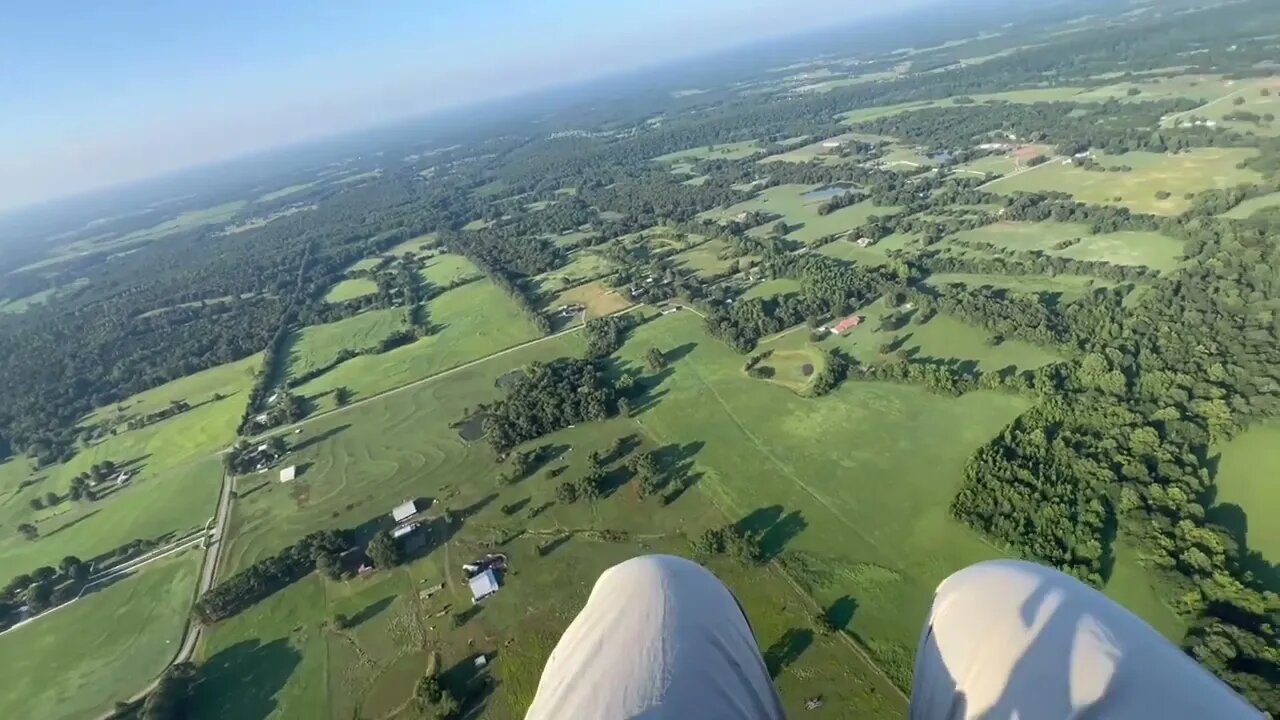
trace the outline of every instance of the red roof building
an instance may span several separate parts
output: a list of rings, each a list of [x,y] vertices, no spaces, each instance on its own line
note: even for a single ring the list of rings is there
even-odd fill
[[[842,320],[837,324],[831,327],[831,332],[837,334],[841,334],[851,329],[858,327],[862,322],[863,318],[857,315],[851,315]]]

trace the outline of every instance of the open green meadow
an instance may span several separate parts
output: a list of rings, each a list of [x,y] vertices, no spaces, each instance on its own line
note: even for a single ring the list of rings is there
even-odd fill
[[[1174,270],[1182,256],[1182,242],[1155,232],[1126,231],[1093,235],[1085,224],[1045,221],[1036,223],[1018,222],[1001,222],[957,233],[956,240],[983,242],[1022,251],[1040,251],[1047,254],[1085,261],[1100,261],[1121,265],[1141,265],[1162,271]],[[1078,241],[1064,249],[1055,249],[1055,245],[1065,241]]]
[[[343,350],[357,350],[378,346],[380,342],[394,332],[408,328],[404,308],[386,308],[366,311],[354,316],[332,323],[308,326],[291,334],[287,344],[285,354],[289,375],[297,377],[334,363],[339,352]]]
[[[1280,191],[1244,201],[1223,215],[1225,217],[1235,219],[1246,219],[1258,212],[1273,208],[1280,207]]]
[[[1206,97],[1207,103],[1193,110],[1168,116],[1162,121],[1164,127],[1176,127],[1209,122],[1234,131],[1267,137],[1280,134],[1280,124],[1274,117],[1280,113],[1280,78],[1270,77],[1217,82],[1221,89],[1213,98]],[[1236,113],[1251,113],[1254,117],[1242,117]]]
[[[672,256],[672,260],[680,267],[704,277],[714,276],[726,272],[736,262],[751,258],[730,258],[725,255],[730,249],[726,242],[718,238],[713,238],[690,249]]]
[[[588,318],[598,317],[619,312],[633,305],[632,301],[627,296],[625,290],[620,291],[609,288],[602,281],[592,281],[571,288],[550,299],[544,307],[552,309],[570,305],[581,305],[585,307]]]
[[[991,275],[964,273],[936,273],[925,279],[928,284],[936,287],[954,283],[966,285],[972,288],[989,287],[1022,292],[1040,292],[1059,293],[1065,299],[1073,299],[1084,295],[1094,288],[1106,287],[1113,283],[1089,276],[1075,275]]]
[[[746,212],[765,212],[780,216],[788,225],[790,229],[786,237],[804,243],[809,243],[822,237],[847,231],[864,223],[873,215],[887,216],[896,213],[899,208],[875,206],[866,200],[824,215],[818,214],[818,208],[823,202],[819,199],[806,199],[805,195],[822,188],[816,185],[783,184],[768,188],[753,198],[722,209],[702,213],[699,217],[727,222]],[[752,230],[753,234],[768,233],[774,222],[770,222]]]
[[[1220,454],[1215,483],[1217,491],[1214,508],[1209,511],[1211,517],[1245,541],[1248,550],[1258,552],[1270,563],[1280,565],[1280,525],[1275,520],[1280,514],[1280,486],[1276,483],[1280,474],[1280,425],[1266,424],[1253,427],[1217,449]],[[1271,589],[1280,591],[1280,586]]]
[[[338,303],[376,293],[378,289],[377,283],[373,280],[368,278],[349,278],[343,280],[330,289],[325,298],[325,302]],[[369,263],[369,267],[375,266],[378,260],[362,260],[361,263]]]
[[[856,240],[845,237],[836,239],[819,247],[816,252],[835,258],[866,265],[882,265],[889,262],[888,253],[893,250],[906,250],[918,241],[918,236],[901,233],[895,233],[865,248],[857,245]]]
[[[1096,160],[1105,167],[1129,166],[1133,170],[1120,172],[1093,172],[1055,161],[1022,173],[997,180],[988,187],[993,191],[1002,193],[1055,191],[1068,193],[1082,202],[1124,206],[1136,212],[1170,215],[1181,213],[1191,205],[1187,195],[1210,189],[1225,189],[1244,183],[1256,182],[1261,177],[1256,171],[1236,168],[1237,164],[1257,153],[1251,148],[1199,148],[1177,154],[1134,152],[1113,156],[1100,154]],[[1156,198],[1157,191],[1171,193],[1167,198]]]
[[[653,158],[655,162],[671,163],[709,159],[722,159],[733,160],[745,158],[761,150],[761,146],[756,140],[731,143],[723,143],[695,148],[669,153]]]
[[[638,498],[622,476],[608,498],[566,506],[554,502],[556,482],[545,469],[513,486],[499,486],[491,449],[463,441],[451,424],[477,403],[498,397],[495,379],[527,362],[583,352],[581,338],[568,334],[461,370],[408,391],[323,418],[309,426],[294,457],[306,471],[292,484],[242,485],[234,514],[228,573],[319,527],[366,525],[406,498],[423,497],[438,503],[427,515],[436,518],[445,506],[465,516],[462,527],[422,560],[369,578],[335,582],[312,576],[215,628],[203,652],[210,673],[197,694],[197,717],[263,716],[382,717],[404,704],[425,665],[424,647],[442,652],[446,668],[465,666],[478,651],[498,655],[491,671],[499,684],[483,708],[482,717],[521,718],[551,647],[586,597],[595,577],[608,566],[645,552],[687,553],[687,537],[739,517],[723,514],[693,488],[666,507]],[[843,638],[816,633],[812,618],[818,611],[775,570],[757,571],[717,560],[712,565],[743,602],[761,643],[777,664],[779,684],[791,712],[799,711],[803,698],[823,693],[831,704],[858,708],[866,717],[898,717],[904,709],[892,688],[854,655]],[[564,449],[550,467],[568,466],[564,479],[580,475],[590,450],[604,451],[612,439],[634,435],[635,450],[654,449],[678,463],[698,462],[702,440],[655,441],[645,427],[646,410],[638,419],[619,419],[563,430],[542,440]],[[501,546],[512,564],[502,590],[462,627],[455,627],[449,614],[471,606],[457,566],[491,549],[494,539],[522,529],[523,534]],[[339,631],[326,622],[338,612],[354,619],[351,628]],[[777,516],[778,528],[770,539],[783,544],[791,525]],[[639,338],[628,346],[639,354],[651,338]],[[429,599],[419,593],[440,583],[446,587]],[[543,556],[536,549],[551,540],[557,547]],[[773,516],[769,507],[753,518],[762,522]],[[525,510],[551,504],[533,519]],[[510,517],[500,509],[506,504],[520,508]]]
[[[448,287],[473,278],[480,277],[481,273],[472,262],[465,257],[460,255],[446,253],[431,258],[425,261],[419,273],[424,280],[433,285],[444,287]]]
[[[321,410],[332,406],[331,391],[340,386],[348,387],[356,400],[395,388],[536,338],[538,333],[531,323],[496,285],[487,279],[469,283],[444,293],[428,302],[427,309],[431,324],[441,329],[437,333],[386,353],[357,357],[299,388],[297,393],[313,398]]]
[[[742,295],[747,299],[758,297],[764,298],[771,297],[799,292],[801,288],[801,282],[788,278],[779,278],[763,281],[753,286]]]
[[[438,243],[438,239],[434,233],[429,233],[412,238],[401,243],[388,250],[386,254],[397,257],[402,256],[406,253],[419,254],[430,248],[434,247]]]
[[[76,555],[86,560],[136,539],[151,539],[202,527],[213,514],[222,475],[221,458],[216,454],[231,443],[261,356],[254,357],[189,376],[139,395],[122,404],[125,416],[137,416],[167,406],[170,400],[184,400],[192,406],[191,410],[133,431],[119,425],[117,433],[84,448],[68,463],[36,470],[23,458],[14,458],[0,466],[0,525],[11,528],[22,522],[32,522],[41,536],[30,542],[13,532],[0,534],[0,577],[10,577],[42,565],[56,565],[66,555]],[[130,483],[105,493],[96,502],[64,500],[55,506],[34,511],[29,502],[51,491],[65,497],[73,477],[108,459],[135,474]],[[116,405],[91,415],[84,425],[105,421],[116,413]],[[21,481],[35,479],[27,488],[18,489]],[[214,401],[214,391],[225,397]]]
[[[564,266],[531,278],[540,293],[556,293],[583,282],[601,277],[613,271],[615,265],[603,256],[589,249],[583,249],[572,254],[570,262]]]
[[[274,191],[268,192],[258,197],[254,202],[266,202],[280,199],[307,189],[316,185],[319,181],[310,182],[297,184],[278,189]]]
[[[201,552],[191,548],[153,563],[121,579],[92,590],[81,599],[33,623],[0,636],[0,664],[5,668],[6,682],[0,685],[0,705],[5,717],[75,720],[109,713],[115,701],[125,699],[154,680],[176,654],[187,620],[197,581]]]
[[[146,229],[135,231],[112,241],[109,246],[121,245],[137,241],[152,240],[180,231],[196,227],[225,223],[237,214],[248,203],[242,199],[203,209],[183,212],[173,218]],[[99,248],[108,247],[100,244]]]

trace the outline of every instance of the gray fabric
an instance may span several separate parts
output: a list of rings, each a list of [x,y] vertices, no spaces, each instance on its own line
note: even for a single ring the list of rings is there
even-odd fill
[[[620,720],[628,717],[658,720],[730,719],[735,720],[780,720],[784,715],[748,623],[732,594],[708,571],[694,563],[674,556],[654,556],[634,558],[607,570],[596,583],[586,605],[565,632],[546,664],[533,702],[525,718],[532,720]]]
[[[1118,718],[1160,720],[1258,718],[1260,713],[1136,616],[1088,586],[1057,571],[1026,562],[992,561],[971,566],[952,575],[940,585],[917,652],[910,717],[915,720]]]

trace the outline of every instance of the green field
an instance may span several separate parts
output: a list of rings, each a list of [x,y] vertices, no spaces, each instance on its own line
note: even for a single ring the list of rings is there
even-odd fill
[[[275,200],[300,192],[316,185],[319,181],[291,185],[274,191],[268,192],[258,197],[254,202],[266,202]]]
[[[126,417],[139,415],[167,406],[170,400],[185,400],[193,406],[189,411],[134,431],[118,426],[118,433],[84,448],[70,462],[36,471],[21,457],[0,465],[0,525],[9,528],[28,521],[36,525],[41,536],[32,543],[11,532],[0,534],[0,577],[9,577],[45,564],[54,565],[67,554],[87,559],[139,538],[153,539],[177,531],[200,528],[213,513],[221,477],[221,459],[216,453],[231,443],[261,356],[254,356],[238,362],[208,370],[143,393],[122,403]],[[56,507],[33,511],[28,501],[51,491],[65,496],[74,476],[105,460],[131,465],[136,477],[128,484],[94,502],[62,500]],[[99,410],[82,423],[83,427],[113,417],[116,406]],[[37,483],[17,492],[18,483],[27,478],[39,478]],[[223,394],[223,400],[212,400],[214,391]]]
[[[148,565],[136,573],[87,594],[83,598],[35,622],[0,636],[0,664],[5,668],[6,682],[0,685],[0,705],[6,717],[74,720],[101,715],[111,710],[114,701],[123,700],[151,682],[176,654],[195,590],[201,555],[198,550],[188,550]]]
[[[434,246],[438,243],[438,239],[434,233],[428,233],[407,240],[393,247],[386,252],[387,255],[398,257],[402,256],[406,253],[418,254]]]
[[[377,283],[372,279],[360,277],[344,279],[331,288],[325,297],[325,302],[337,303],[377,293],[378,288]],[[371,266],[377,263],[376,259],[361,260],[359,264],[368,262]]]
[[[503,292],[489,280],[480,280],[451,290],[426,303],[431,324],[441,328],[438,333],[383,354],[357,357],[298,389],[297,393],[315,398],[322,409],[331,405],[333,399],[328,394],[335,388],[346,385],[357,399],[395,388],[538,337],[537,331]]]
[[[784,184],[766,189],[753,198],[736,204],[724,209],[705,212],[698,216],[726,222],[735,218],[744,212],[759,211],[780,215],[790,228],[786,237],[799,242],[808,243],[825,236],[845,232],[865,223],[871,215],[892,216],[898,209],[894,207],[880,207],[864,201],[825,215],[819,215],[817,210],[822,201],[805,199],[804,195],[822,186]],[[767,233],[772,229],[773,221],[752,230],[753,234]]]
[[[582,352],[581,339],[571,334],[486,361],[414,389],[316,421],[303,435],[325,438],[297,454],[310,468],[292,487],[271,483],[262,490],[243,494],[235,509],[228,572],[318,527],[358,525],[383,514],[407,497],[429,497],[450,508],[479,507],[442,549],[405,568],[360,580],[333,582],[313,576],[215,628],[203,655],[214,670],[197,696],[198,717],[261,716],[272,710],[285,716],[325,717],[382,716],[405,701],[423,666],[422,646],[441,651],[447,668],[479,652],[498,651],[496,693],[484,706],[483,717],[521,717],[555,639],[583,602],[593,580],[607,566],[643,552],[688,552],[685,537],[727,520],[695,488],[666,508],[637,498],[628,486],[596,504],[555,505],[533,520],[501,514],[500,504],[526,500],[531,507],[553,499],[555,482],[542,473],[513,487],[498,487],[488,446],[463,443],[449,424],[475,403],[497,396],[494,379],[526,362]],[[822,636],[811,629],[813,609],[777,574],[715,561],[713,568],[729,583],[745,607],[764,648],[799,630],[813,642],[777,680],[791,711],[798,712],[802,699],[822,692],[834,706],[859,707],[865,717],[897,717],[904,710],[891,689],[856,658],[839,638]],[[524,523],[527,535],[503,545],[514,570],[501,593],[485,603],[479,616],[459,630],[435,614],[451,603],[456,610],[471,605],[457,577],[457,564],[483,551],[496,532]],[[551,435],[545,441],[573,448],[558,464],[569,463],[568,478],[581,472],[586,455],[614,438],[635,433],[644,447],[697,450],[690,440],[661,443],[649,437],[644,413],[639,420],[622,419],[582,426]],[[345,633],[321,627],[334,612],[369,618]],[[536,546],[567,532],[572,539],[543,559]],[[414,597],[417,590],[444,581],[449,585],[430,601]],[[607,529],[626,534],[604,542],[592,532]],[[638,353],[656,337],[646,335],[628,346]]]
[[[1220,459],[1215,480],[1217,491],[1215,506],[1210,512],[1214,519],[1244,538],[1249,550],[1259,552],[1269,563],[1280,563],[1280,525],[1274,521],[1280,511],[1280,485],[1276,482],[1280,474],[1280,426],[1269,424],[1253,427],[1219,448]],[[1224,505],[1233,506],[1234,510],[1223,512]]]
[[[799,292],[801,288],[801,282],[787,278],[779,278],[764,281],[755,285],[742,295],[746,299],[758,297],[772,297]]]
[[[1223,215],[1225,217],[1235,219],[1246,219],[1258,212],[1271,208],[1280,207],[1280,191],[1244,201]]]
[[[614,268],[614,264],[603,256],[589,249],[585,249],[572,253],[570,262],[564,266],[531,278],[539,292],[545,294],[557,293],[574,285],[609,274]]]
[[[203,209],[183,212],[173,218],[146,229],[135,231],[112,241],[109,245],[99,245],[98,248],[121,245],[138,241],[156,239],[175,232],[201,226],[225,223],[237,214],[247,203],[242,199]]]
[[[680,267],[704,277],[718,275],[727,271],[736,262],[749,260],[752,258],[729,258],[722,255],[730,249],[726,242],[718,238],[714,238],[683,252],[676,254],[671,259]]]
[[[968,95],[977,103],[996,101],[1016,103],[1033,103],[1063,101],[1071,101],[1085,90],[1077,87],[1060,87],[1056,88],[1029,89],[1004,92]],[[942,100],[918,101],[892,105],[863,108],[843,113],[838,116],[843,124],[851,125],[915,110],[937,107],[953,107],[958,105],[953,97]]]
[[[1162,124],[1167,127],[1183,126],[1199,122],[1212,122],[1222,127],[1243,133],[1248,133],[1266,137],[1280,134],[1280,123],[1273,118],[1280,113],[1280,80],[1273,76],[1232,81],[1218,81],[1218,90],[1213,96],[1201,98],[1209,101],[1204,105],[1193,110],[1165,117]],[[1249,112],[1259,117],[1257,122],[1237,119],[1227,120],[1226,116],[1235,112]],[[1267,96],[1260,93],[1263,88],[1271,90]],[[1274,116],[1270,121],[1264,119],[1267,114]],[[1237,97],[1244,102],[1236,104]]]
[[[888,253],[893,250],[901,250],[909,248],[918,240],[917,236],[900,233],[896,233],[882,239],[866,248],[858,246],[855,240],[844,238],[839,238],[821,246],[816,252],[835,258],[867,265],[883,265],[889,261]]]
[[[1261,177],[1256,171],[1239,169],[1235,166],[1258,152],[1250,148],[1199,148],[1174,155],[1142,152],[1133,152],[1118,156],[1098,155],[1097,161],[1108,168],[1126,164],[1134,169],[1127,172],[1090,172],[1069,164],[1051,162],[1023,173],[998,180],[989,186],[992,191],[1001,193],[1056,191],[1068,193],[1082,202],[1125,206],[1137,212],[1171,215],[1181,213],[1191,205],[1185,195],[1211,189],[1223,189],[1244,183],[1256,182]],[[1159,190],[1171,193],[1170,198],[1158,199],[1155,195]]]
[[[656,162],[671,163],[684,161],[710,159],[724,159],[733,160],[745,158],[760,150],[761,146],[756,140],[731,143],[724,143],[678,151],[666,154],[653,158]]]
[[[1076,275],[1039,276],[1033,275],[991,275],[960,273],[935,273],[925,280],[929,285],[938,286],[954,283],[964,284],[975,288],[987,286],[1023,292],[1043,292],[1060,293],[1064,299],[1071,299],[1082,296],[1092,289],[1107,286],[1111,283],[1092,277]]]
[[[378,346],[380,342],[393,332],[407,328],[406,311],[401,307],[369,310],[333,323],[308,326],[291,334],[286,347],[288,374],[293,377],[300,376],[333,363],[341,349],[356,350]]]
[[[419,273],[426,282],[436,286],[447,287],[481,276],[479,269],[469,260],[464,256],[446,253],[436,256],[425,261]]]
[[[1169,271],[1176,267],[1182,256],[1182,243],[1160,233],[1129,231],[1092,235],[1088,226],[1082,224],[1046,221],[1037,223],[1015,222],[1000,222],[955,234],[957,240],[984,242],[1021,251],[1041,251],[1047,254],[1085,261],[1100,261],[1122,265],[1143,265],[1161,271]],[[1070,240],[1080,241],[1063,250],[1054,249],[1054,244]]]

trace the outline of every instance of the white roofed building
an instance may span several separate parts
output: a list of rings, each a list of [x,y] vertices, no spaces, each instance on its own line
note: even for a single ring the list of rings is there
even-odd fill
[[[395,523],[399,524],[412,517],[418,513],[418,509],[414,500],[409,500],[394,508],[391,514]]]
[[[469,580],[469,587],[473,596],[473,601],[478,602],[495,593],[500,589],[494,572],[490,569],[486,569]]]

